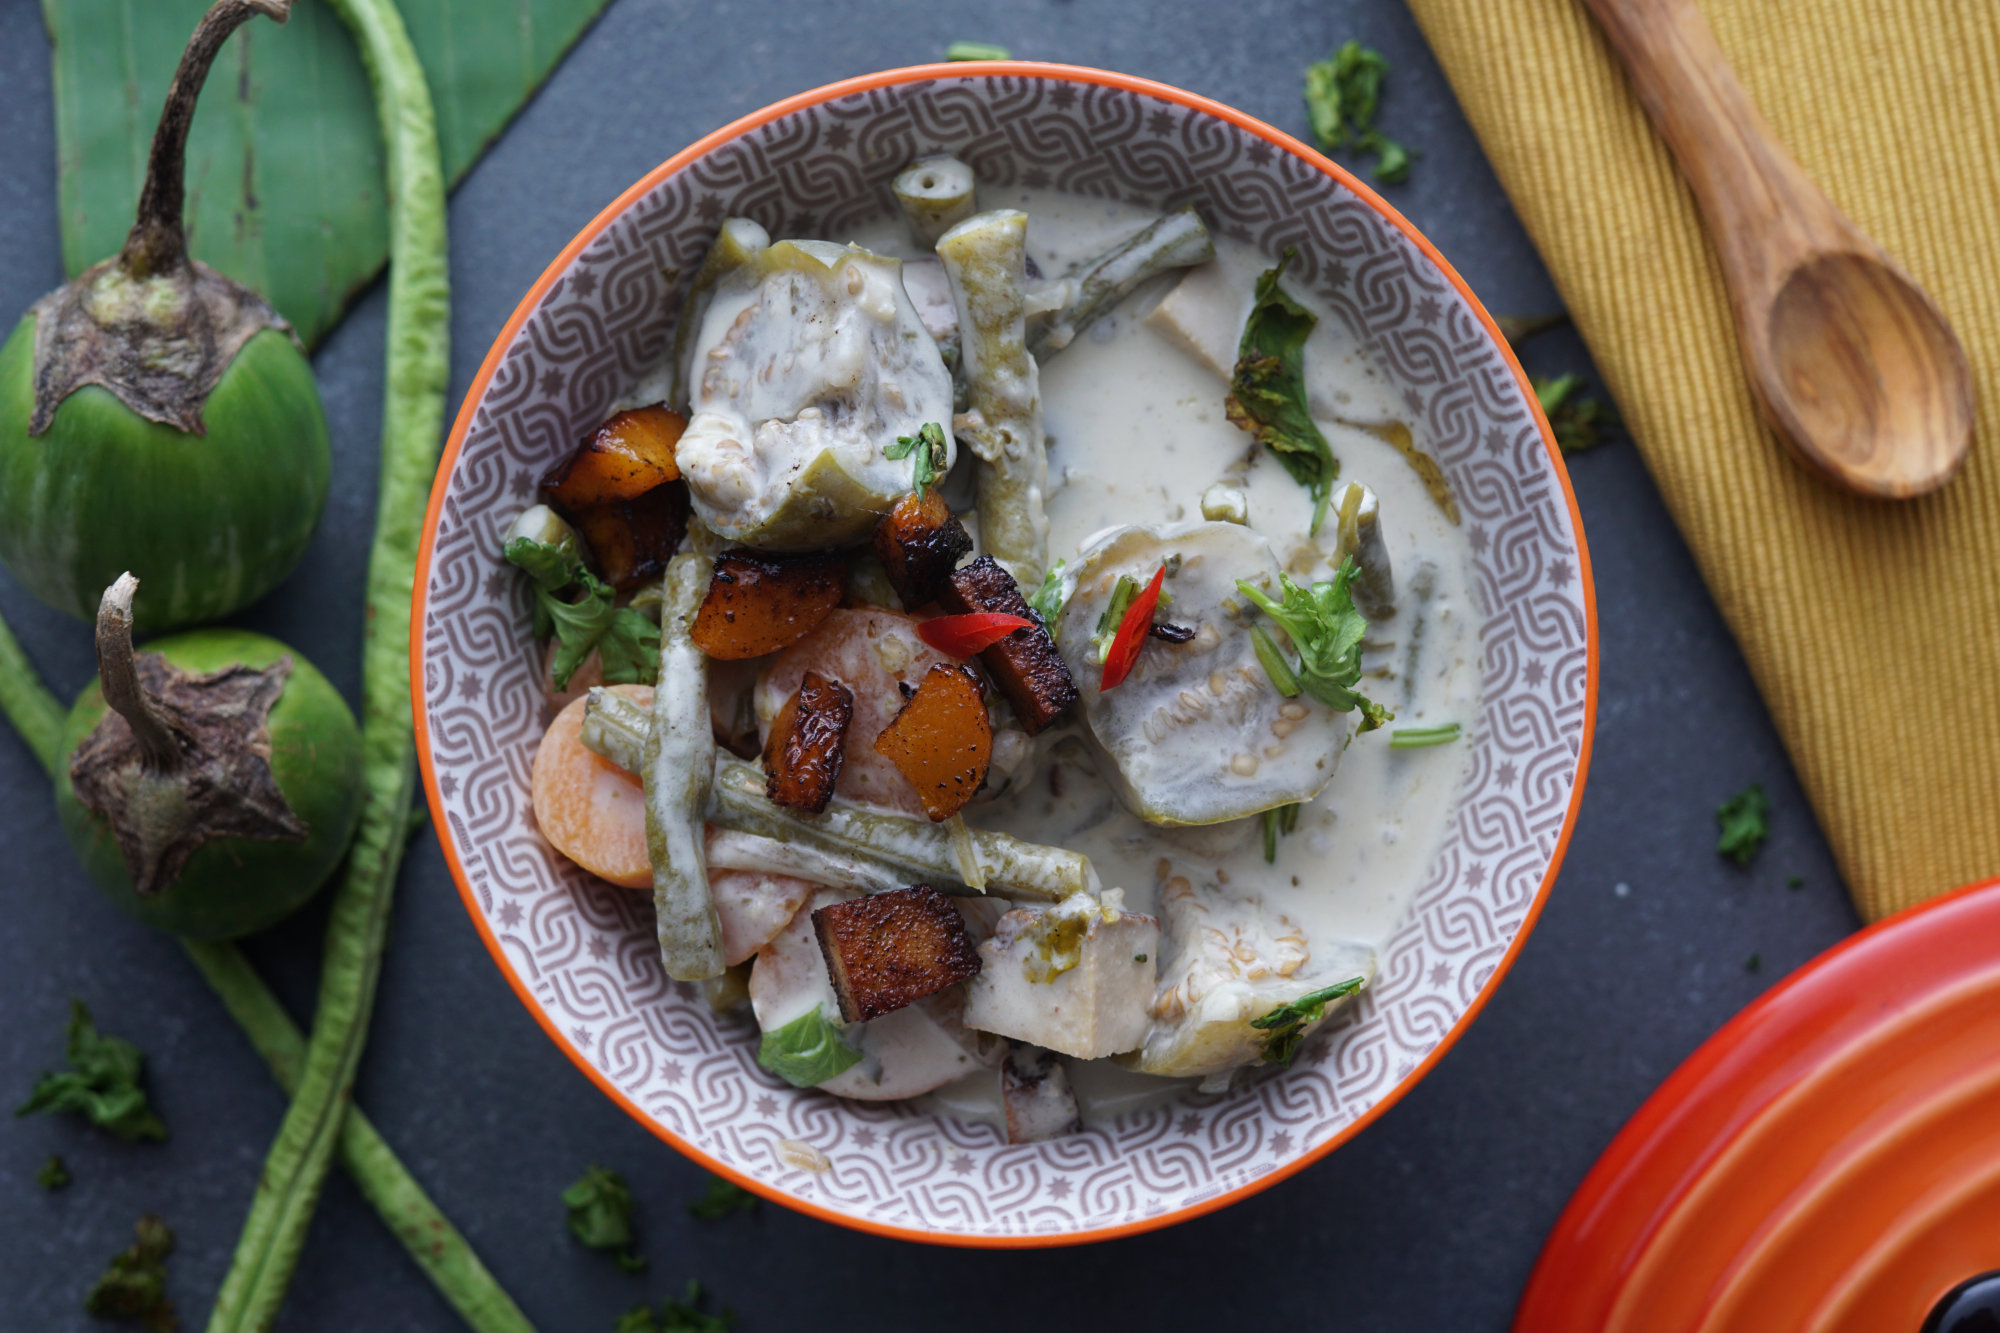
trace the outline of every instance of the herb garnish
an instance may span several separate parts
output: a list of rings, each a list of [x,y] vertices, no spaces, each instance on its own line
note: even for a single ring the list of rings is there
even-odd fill
[[[44,1189],[52,1192],[63,1188],[71,1183],[72,1177],[60,1155],[52,1154],[38,1171],[36,1178],[38,1182]]]
[[[1353,689],[1361,677],[1360,646],[1368,621],[1354,608],[1349,588],[1357,569],[1352,557],[1345,557],[1330,582],[1315,583],[1309,590],[1298,586],[1287,574],[1279,573],[1282,601],[1275,601],[1251,583],[1238,579],[1236,588],[1285,629],[1300,657],[1296,668],[1286,661],[1274,642],[1258,640],[1253,626],[1253,646],[1280,694],[1304,693],[1339,713],[1358,708],[1362,714],[1360,732],[1376,729],[1394,716]]]
[[[1029,607],[1039,615],[1046,626],[1052,626],[1060,613],[1065,601],[1063,583],[1066,561],[1058,559],[1048,571],[1040,587],[1026,599]]]
[[[1326,516],[1340,464],[1307,408],[1303,372],[1303,347],[1318,319],[1284,292],[1278,282],[1297,251],[1288,247],[1275,267],[1264,272],[1256,285],[1253,307],[1246,321],[1225,405],[1228,420],[1268,447],[1297,482],[1308,489],[1314,504],[1310,533],[1316,535]]]
[[[164,1141],[167,1136],[166,1126],[151,1108],[140,1082],[145,1058],[131,1042],[99,1034],[84,1003],[73,1000],[67,1040],[68,1070],[44,1072],[17,1115],[48,1111],[70,1111],[126,1141]]]
[[[180,1324],[166,1293],[165,1259],[174,1245],[173,1233],[157,1215],[145,1214],[136,1223],[137,1242],[114,1257],[103,1275],[93,1284],[85,1299],[86,1312],[96,1317],[132,1320],[140,1323],[151,1333],[174,1333]]]
[[[1263,811],[1263,842],[1264,858],[1267,863],[1275,863],[1279,837],[1296,831],[1302,803],[1295,802]]]
[[[737,1213],[756,1212],[760,1202],[757,1196],[744,1188],[720,1177],[711,1175],[704,1197],[688,1204],[689,1213],[702,1220],[718,1220]]]
[[[1288,1068],[1304,1038],[1305,1028],[1322,1017],[1327,1004],[1356,992],[1365,985],[1365,978],[1355,978],[1312,992],[1251,1021],[1252,1027],[1269,1033],[1262,1050],[1262,1057],[1265,1062]]]
[[[1407,148],[1373,128],[1373,120],[1389,68],[1386,59],[1378,52],[1349,39],[1328,59],[1307,66],[1304,94],[1311,129],[1323,152],[1351,145],[1360,152],[1371,152],[1378,156],[1372,174],[1380,182],[1394,185],[1407,179],[1413,157]]]
[[[915,455],[913,470],[913,488],[918,499],[923,500],[927,488],[944,472],[947,456],[947,447],[942,427],[937,423],[924,423],[917,436],[899,436],[894,444],[883,447],[884,457],[892,461]]]
[[[568,1228],[587,1247],[611,1252],[621,1272],[636,1273],[646,1268],[646,1261],[634,1252],[632,1220],[637,1202],[622,1175],[594,1163],[583,1176],[563,1191],[561,1198],[568,1212]]]
[[[1094,629],[1090,659],[1095,664],[1102,664],[1133,600],[1140,591],[1141,585],[1131,576],[1121,574],[1115,584],[1110,598]]]
[[[717,1315],[702,1311],[704,1294],[698,1281],[689,1280],[685,1300],[669,1299],[663,1302],[657,1314],[647,1305],[635,1306],[620,1316],[612,1333],[727,1333],[734,1328],[737,1317],[734,1311],[726,1307]]]
[[[1612,428],[1617,422],[1616,415],[1606,404],[1595,398],[1575,396],[1575,391],[1585,382],[1582,375],[1571,372],[1552,379],[1537,378],[1532,381],[1539,404],[1549,423],[1560,451],[1566,454],[1583,451],[1600,443],[1599,430]]]
[[[1716,816],[1720,830],[1716,851],[1741,866],[1747,866],[1754,858],[1769,835],[1770,803],[1760,784],[1752,783],[1717,807]]]
[[[757,1057],[758,1065],[796,1087],[815,1087],[858,1063],[862,1057],[844,1038],[839,1027],[827,1019],[822,1009],[817,1007],[781,1027],[764,1033]]]
[[[1421,748],[1445,744],[1458,740],[1462,733],[1461,723],[1454,721],[1433,727],[1417,728],[1399,728],[1392,730],[1389,742],[1390,749]]]
[[[1753,952],[1745,961],[1744,967],[1747,972],[1756,973],[1761,970],[1761,953]]]
[[[1011,59],[1009,48],[997,44],[973,41],[954,41],[947,45],[944,56],[947,61],[978,61]]]
[[[660,648],[660,627],[640,611],[614,606],[614,589],[596,577],[568,544],[551,544],[517,536],[504,547],[505,558],[528,574],[535,585],[532,629],[539,640],[555,635],[558,647],[551,664],[551,679],[558,690],[566,689],[574,672],[594,648],[599,653],[606,684],[652,684],[656,681]],[[565,594],[573,587],[582,590],[573,602]]]

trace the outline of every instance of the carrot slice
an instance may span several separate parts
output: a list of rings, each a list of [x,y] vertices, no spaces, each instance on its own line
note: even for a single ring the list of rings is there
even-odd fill
[[[992,731],[979,684],[968,669],[953,665],[934,665],[901,711],[879,735],[874,749],[890,759],[917,792],[927,816],[934,822],[950,818],[967,804],[986,779],[992,752]]]
[[[531,775],[531,801],[537,824],[554,849],[590,873],[626,888],[651,888],[652,872],[646,844],[643,790],[639,779],[587,749],[579,739],[587,700],[579,697],[563,708],[550,725],[536,752]],[[642,685],[610,686],[617,693],[650,708],[653,689]]]

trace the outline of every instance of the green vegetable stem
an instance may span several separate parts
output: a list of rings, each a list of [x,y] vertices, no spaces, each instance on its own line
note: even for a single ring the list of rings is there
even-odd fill
[[[199,22],[182,56],[155,134],[134,224],[122,250],[34,304],[0,350],[0,557],[30,591],[57,608],[88,619],[100,592],[122,570],[134,570],[155,587],[142,628],[162,628],[218,618],[260,597],[285,577],[303,554],[326,498],[330,472],[328,433],[310,365],[290,327],[264,299],[189,258],[182,219],[186,138],[210,64],[231,32],[256,13],[284,23],[293,0],[219,0]]]
[[[363,653],[364,807],[328,928],[314,1027],[293,1101],[266,1160],[257,1193],[209,1324],[212,1333],[269,1328],[275,1319],[337,1144],[372,1010],[395,877],[404,848],[414,783],[414,747],[407,651],[415,565],[427,495],[442,431],[447,380],[448,303],[444,191],[433,111],[423,72],[392,0],[331,0],[336,13],[352,30],[370,76],[387,151],[391,242],[386,374],[377,523],[367,582],[367,617]]]

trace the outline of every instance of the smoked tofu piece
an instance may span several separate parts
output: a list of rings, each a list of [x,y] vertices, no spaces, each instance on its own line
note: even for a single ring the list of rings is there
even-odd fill
[[[1146,317],[1146,323],[1161,336],[1203,364],[1225,382],[1231,380],[1253,287],[1223,263],[1209,263],[1190,269]]]
[[[939,596],[939,604],[952,615],[991,612],[1021,616],[1036,623],[1015,631],[979,653],[979,659],[998,689],[1008,699],[1023,729],[1032,737],[1052,723],[1076,703],[1079,693],[1063,657],[1039,616],[1032,612],[1012,575],[990,556],[983,556],[951,574]]]
[[[1121,911],[1080,893],[1049,909],[1014,908],[1002,917],[992,938],[979,947],[982,968],[967,986],[966,1026],[1004,1036],[1079,1059],[1093,1059],[1134,1050],[1146,1039],[1154,993],[1160,928],[1156,917]]]
[[[1255,1021],[1305,996],[1359,977],[1366,986],[1376,973],[1376,956],[1367,946],[1328,940],[1313,948],[1301,927],[1255,898],[1230,898],[1217,886],[1198,887],[1178,875],[1162,886],[1159,897],[1167,953],[1150,1009],[1154,1022],[1141,1051],[1124,1062],[1141,1072],[1169,1077],[1201,1077],[1224,1080],[1235,1069],[1263,1063],[1274,1031],[1254,1026]],[[1319,1017],[1304,1024],[1293,1045],[1349,1000],[1344,998],[1326,1004]]]
[[[935,488],[930,488],[920,500],[914,492],[904,495],[877,526],[872,545],[891,583],[906,608],[915,609],[938,600],[946,582],[959,561],[973,550],[972,539]]]
[[[1013,1144],[1037,1142],[1078,1132],[1081,1128],[1079,1106],[1062,1063],[1052,1052],[1015,1044],[1000,1068],[1002,1097],[1008,1143]]]
[[[767,796],[773,803],[813,814],[826,810],[843,764],[845,735],[853,716],[853,695],[845,685],[809,671],[774,721],[764,752]]]
[[[814,910],[811,918],[843,1018],[850,1023],[877,1019],[975,975],[982,963],[960,914],[949,898],[925,884],[847,900]]]

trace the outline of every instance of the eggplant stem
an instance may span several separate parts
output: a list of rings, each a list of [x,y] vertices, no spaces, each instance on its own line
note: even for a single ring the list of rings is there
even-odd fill
[[[156,772],[170,771],[180,765],[182,753],[177,737],[152,706],[138,677],[132,634],[132,604],[139,580],[128,571],[106,589],[100,602],[95,638],[100,680],[105,701],[128,722],[144,756],[147,769]]]
[[[138,204],[136,218],[120,256],[121,266],[134,277],[147,278],[184,267],[188,259],[183,217],[185,149],[197,102],[215,56],[236,28],[258,13],[282,24],[287,20],[293,0],[218,0],[200,20],[183,53],[170,87],[151,145],[146,176]]]

